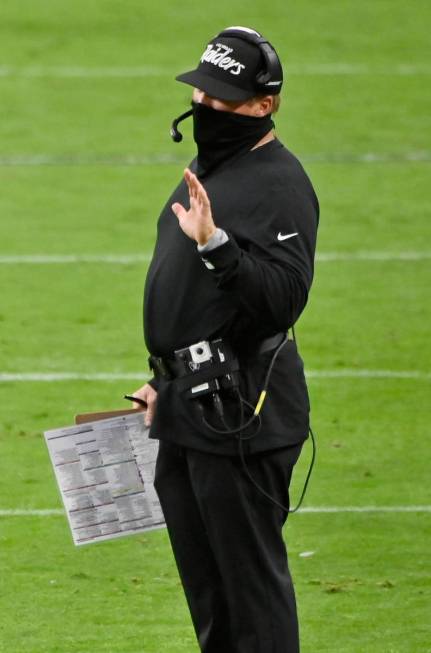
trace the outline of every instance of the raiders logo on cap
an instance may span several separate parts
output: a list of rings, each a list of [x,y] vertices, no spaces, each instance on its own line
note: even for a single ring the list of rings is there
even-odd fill
[[[195,70],[178,75],[176,79],[201,90],[213,97],[228,101],[244,101],[260,94],[269,94],[274,95],[280,92],[283,81],[282,67],[275,49],[261,34],[249,28],[237,26],[227,28],[208,43]]]

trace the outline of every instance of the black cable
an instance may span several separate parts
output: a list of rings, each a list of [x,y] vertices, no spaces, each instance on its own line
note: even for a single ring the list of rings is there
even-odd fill
[[[272,370],[279,353],[284,346],[288,341],[288,333],[286,333],[279,345],[275,349],[266,373],[263,385],[259,398],[255,407],[254,407],[242,397],[238,389],[236,391],[241,407],[245,404],[254,412],[247,422],[243,424],[241,419],[239,427],[231,429],[225,430],[218,429],[214,427],[206,420],[202,408],[202,418],[206,427],[213,432],[222,435],[234,435],[244,430],[250,426],[257,417],[258,421],[258,427],[256,432],[251,436],[244,437],[240,439],[250,439],[256,436],[260,430],[261,426],[261,419],[260,414],[266,395]],[[223,406],[219,395],[216,391],[213,395],[213,401],[215,409],[223,424],[225,424],[223,417]]]
[[[257,416],[259,425],[261,422],[261,418],[253,412],[252,416],[249,419],[245,424],[240,423],[240,426],[236,428],[224,430],[218,429],[214,427],[208,422],[204,416],[202,418],[205,425],[208,429],[215,433],[228,436],[237,434],[252,424]],[[254,412],[254,407],[243,399],[238,391],[237,392],[240,402],[241,407],[243,402],[250,407]],[[220,413],[216,402],[214,402],[217,412],[220,418]],[[243,420],[243,411],[241,414]]]
[[[309,430],[312,441],[312,457],[300,498],[295,508],[291,509],[281,503],[263,489],[254,479],[246,463],[242,444],[243,440],[249,438],[238,438],[239,444],[239,454],[244,471],[249,479],[259,492],[265,496],[269,500],[287,513],[293,513],[298,511],[304,499],[315,461],[316,455],[316,443],[313,431],[310,426]],[[280,351],[288,341],[288,332],[275,351],[273,355],[265,377],[263,388],[260,395],[258,403],[255,410],[255,414],[260,418],[259,414],[266,396],[267,389],[274,364]],[[296,344],[296,338],[293,324],[291,328],[293,340]]]
[[[270,378],[274,365],[279,353],[288,341],[288,333],[286,333],[281,342],[277,347],[271,359],[267,372],[265,376],[263,387],[254,411],[254,415],[259,415],[266,397],[268,387]]]
[[[295,508],[289,508],[281,503],[260,486],[253,477],[246,463],[242,443],[244,438],[239,438],[239,453],[243,469],[249,479],[259,492],[264,495],[267,499],[287,513],[294,513],[298,511],[304,499],[308,485],[314,465],[316,454],[316,444],[314,435],[312,430],[310,427],[309,431],[311,435],[312,443],[312,457],[309,468],[300,498]]]
[[[201,419],[204,425],[210,430],[220,435],[224,435],[226,437],[230,437],[229,427],[225,420],[224,415],[222,416],[218,414],[219,418],[226,430],[222,430],[216,429],[209,424],[205,417],[205,409],[202,403],[197,398],[196,404],[200,413]],[[203,436],[213,441],[213,438],[209,435],[205,434],[205,432],[201,432]]]
[[[281,350],[289,340],[288,332],[284,337],[273,353],[265,377],[262,390],[257,403],[255,407],[243,398],[239,390],[235,389],[238,397],[240,409],[240,426],[236,428],[229,428],[224,417],[224,413],[223,404],[220,397],[217,392],[213,394],[213,404],[222,424],[226,427],[226,430],[218,429],[209,424],[204,415],[204,407],[199,402],[199,407],[201,411],[204,425],[211,431],[220,435],[228,436],[236,435],[238,442],[238,449],[241,462],[244,471],[251,483],[255,486],[258,491],[275,505],[287,513],[294,513],[298,511],[304,499],[314,465],[316,456],[316,443],[313,431],[309,427],[312,443],[312,456],[309,467],[300,498],[296,506],[292,509],[284,505],[263,489],[256,481],[253,477],[246,463],[243,446],[243,441],[252,439],[257,436],[261,429],[262,423],[260,412],[266,397],[270,379],[275,362]],[[257,430],[251,435],[242,437],[241,433],[252,424],[255,419],[257,419]],[[251,417],[244,424],[244,406],[250,408],[253,413]],[[293,324],[291,328],[293,341],[296,343],[296,337]]]
[[[253,417],[257,418],[257,428],[255,432],[250,435],[246,436],[242,436],[240,432],[244,429],[241,429],[238,434],[238,438],[243,441],[251,440],[256,437],[259,433],[261,429],[262,425],[262,420],[260,415],[254,415],[255,407],[241,396],[241,394],[238,389],[237,392],[240,402],[241,410],[241,414],[240,425],[243,421],[244,409],[244,405],[248,407],[253,413]]]
[[[287,513],[289,512],[289,508],[288,508],[279,502],[272,496],[261,487],[256,481],[250,472],[245,460],[243,448],[243,440],[239,438],[239,454],[243,469],[248,478],[256,489],[264,496],[274,504],[280,508]]]
[[[263,390],[266,390],[268,386],[271,374],[272,374],[273,367],[278,356],[281,350],[286,344],[288,341],[288,333],[286,333],[283,339],[276,349],[271,359],[265,378],[263,386]]]
[[[297,512],[301,505],[305,496],[308,485],[314,465],[316,456],[316,443],[313,431],[310,426],[309,431],[311,436],[312,444],[312,456],[309,468],[300,498],[295,508],[289,510],[290,514],[291,513]]]

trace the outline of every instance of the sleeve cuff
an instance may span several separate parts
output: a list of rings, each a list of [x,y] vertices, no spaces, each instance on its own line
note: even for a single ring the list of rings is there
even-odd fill
[[[217,228],[216,231],[210,239],[205,245],[197,245],[198,253],[205,253],[214,249],[224,244],[229,238],[226,232],[222,228]]]
[[[227,240],[221,245],[208,251],[203,252],[201,257],[207,268],[211,270],[224,270],[237,263],[240,256],[240,250],[233,238],[227,237]]]

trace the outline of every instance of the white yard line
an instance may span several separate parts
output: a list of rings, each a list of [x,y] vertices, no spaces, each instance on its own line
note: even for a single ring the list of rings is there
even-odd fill
[[[97,381],[104,382],[140,380],[144,381],[149,378],[147,372],[143,371],[139,372],[95,373],[63,372],[36,372],[20,373],[6,372],[0,373],[0,383],[21,382],[47,382],[82,381]],[[341,369],[337,370],[310,370],[306,372],[307,379],[341,379],[345,378],[360,379],[389,379],[412,380],[427,381],[431,380],[431,372],[412,370],[346,369]]]
[[[55,167],[106,166],[137,166],[173,164],[183,164],[187,155],[179,156],[172,153],[148,154],[119,154],[115,155],[78,153],[69,155],[42,153],[34,154],[13,154],[0,156],[0,166],[9,167],[36,167],[51,166]],[[412,151],[388,152],[332,152],[300,153],[300,157],[304,164],[320,163],[327,164],[367,164],[392,163],[396,164],[403,163],[427,163],[431,161],[431,150],[414,150]]]
[[[43,517],[48,516],[54,516],[65,515],[64,510],[60,509],[0,509],[0,517],[20,517],[39,516]]]
[[[379,261],[383,262],[396,261],[417,261],[431,259],[431,251],[403,251],[399,252],[369,251],[361,251],[359,252],[327,252],[317,253],[316,257],[316,261],[325,263],[327,262],[348,261]]]
[[[84,78],[117,78],[121,79],[136,78],[161,77],[168,76],[173,78],[178,71],[173,66],[150,66],[146,65],[136,66],[62,66],[58,65],[46,66],[18,66],[5,64],[0,66],[0,77],[7,78],[13,77],[26,78],[62,78],[67,79]],[[367,76],[371,75],[386,76],[426,76],[431,75],[431,66],[427,63],[399,63],[370,65],[365,63],[329,62],[325,63],[309,63],[295,64],[289,63],[284,66],[286,76]]]
[[[0,65],[0,77],[7,78],[11,77],[28,78],[103,78],[135,78],[158,77],[168,75],[174,75],[173,70],[166,67],[156,66],[145,66],[110,67],[102,66],[98,67],[86,66],[28,66]]]
[[[306,374],[307,378],[322,378],[329,379],[354,378],[358,379],[362,378],[371,379],[404,379],[431,380],[431,372],[427,372],[415,370],[400,370],[344,369],[339,369],[337,370],[309,370]]]
[[[406,76],[427,75],[431,75],[431,66],[427,63],[411,64],[398,62],[390,65],[375,65],[363,63],[344,63],[340,62],[336,63],[329,62],[325,63],[294,64],[286,66],[286,73],[294,75],[347,75],[385,75]]]
[[[104,155],[93,155],[81,154],[67,155],[57,154],[39,153],[37,154],[22,154],[4,155],[0,156],[0,166],[98,166],[138,166],[164,164],[184,163],[184,158],[177,155],[165,153],[146,155],[132,154]],[[423,157],[431,158],[431,153],[425,152],[420,155]]]
[[[28,264],[35,265],[58,264],[101,263],[113,265],[125,265],[146,263],[150,261],[152,256],[149,252],[138,254],[46,254],[0,255],[0,265],[15,265]],[[431,259],[431,251],[405,251],[397,252],[361,251],[359,252],[324,252],[316,254],[316,261],[320,263],[367,261],[385,262],[398,261],[412,262]]]
[[[123,255],[107,254],[96,254],[92,255],[78,254],[68,254],[64,255],[60,254],[44,255],[45,254],[23,255],[0,255],[0,264],[6,265],[11,264],[34,264],[38,265],[53,264],[99,263],[127,265],[149,262],[152,255],[149,253],[141,254],[127,254]]]
[[[431,505],[416,506],[412,505],[410,506],[332,506],[310,507],[305,507],[298,510],[298,513],[312,514],[314,513],[318,514],[327,513],[406,513],[431,512]]]
[[[409,505],[407,506],[327,506],[305,507],[298,510],[297,514],[310,514],[355,513],[431,513],[431,505]],[[64,510],[60,509],[0,509],[0,517],[36,517],[61,516],[65,515]]]
[[[301,160],[305,163],[364,163],[368,164],[379,163],[404,163],[427,162],[431,161],[431,152],[426,150],[414,150],[412,151],[390,152],[335,152],[305,153],[300,155]]]
[[[59,372],[37,373],[8,373],[10,372],[0,373],[0,382],[49,382],[72,381],[119,381],[136,380],[140,379],[144,381],[149,378],[148,372],[140,372],[100,373]]]

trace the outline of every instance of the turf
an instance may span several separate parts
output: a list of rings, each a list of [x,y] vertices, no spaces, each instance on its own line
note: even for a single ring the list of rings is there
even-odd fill
[[[418,0],[412,6],[400,0],[274,2],[226,0],[210,4],[111,0],[73,3],[23,0],[0,6],[0,181],[0,256],[89,254],[143,255],[142,261],[120,265],[109,263],[1,264],[0,373],[94,372],[133,372],[135,381],[0,382],[0,509],[61,507],[42,435],[45,429],[70,423],[75,413],[122,405],[122,395],[142,384],[147,372],[141,325],[142,289],[154,239],[156,216],[193,153],[190,125],[180,146],[172,144],[167,133],[171,119],[186,109],[190,98],[187,89],[173,81],[174,75],[194,65],[207,37],[229,24],[248,24],[262,30],[279,50],[287,73],[282,107],[276,121],[278,135],[300,158],[314,182],[321,204],[319,254],[420,254],[412,259],[318,261],[310,302],[296,330],[308,372],[313,424],[318,437],[318,458],[305,506],[429,506],[428,436],[430,375],[429,303],[431,115],[425,99],[430,75],[429,2]],[[197,647],[165,530],[75,550],[64,517],[0,517],[0,521],[0,649],[1,653],[192,653]],[[303,653],[426,653],[430,647],[429,512],[341,513],[301,513],[290,517],[285,532],[298,598]],[[293,480],[292,500],[298,499],[311,452],[307,443]],[[370,371],[370,377],[329,377],[326,372]],[[373,375],[375,371],[417,373],[417,378]]]

